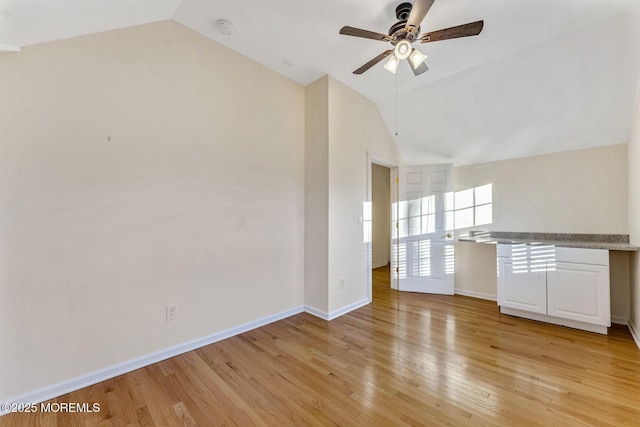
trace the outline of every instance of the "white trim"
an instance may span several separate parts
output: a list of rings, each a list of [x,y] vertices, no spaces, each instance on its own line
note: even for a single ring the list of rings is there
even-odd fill
[[[0,44],[0,52],[14,52],[18,53],[21,51],[20,47],[11,45],[4,45]]]
[[[371,299],[366,298],[348,305],[341,308],[333,311],[329,313],[328,320],[332,320],[350,312],[367,305],[371,303]]]
[[[390,264],[388,263],[383,263],[379,265],[372,265],[372,269],[383,268],[381,267],[386,267]]]
[[[313,307],[307,306],[304,307],[304,311],[315,316],[328,321],[335,319],[341,316],[371,303],[371,299],[367,298],[361,300],[343,307],[339,309],[333,311],[329,313],[327,312]]]
[[[396,226],[393,221],[394,214],[392,211],[389,227],[390,257],[391,261],[390,266],[391,269],[390,274],[390,289],[399,290],[399,275],[394,273],[393,269],[399,265],[399,251],[395,251],[397,256],[393,260],[394,246],[394,241],[393,237]],[[390,185],[391,210],[395,205],[395,214],[396,220],[399,216],[399,167],[395,167],[390,170],[391,186]],[[398,244],[397,238],[395,244]]]
[[[190,341],[153,353],[80,376],[16,396],[4,399],[5,402],[20,403],[39,403],[80,389],[150,365],[202,347],[286,318],[300,313],[305,310],[301,306],[240,325],[205,337]],[[4,411],[0,411],[0,416],[4,415]]]
[[[483,293],[479,292],[456,288],[455,290],[455,294],[458,295],[466,296],[485,300],[493,301],[497,301],[497,296],[492,294]]]
[[[390,177],[391,181],[390,190],[390,195],[392,207],[393,208],[394,203],[397,209],[398,202],[397,182],[394,187],[394,182],[398,175],[398,170],[400,162],[372,152],[368,150],[367,155],[367,186],[366,201],[372,202],[372,164],[386,167],[390,169]],[[367,300],[372,301],[372,281],[371,274],[367,274]],[[390,257],[393,255],[393,223],[390,217],[389,231]],[[391,289],[398,289],[398,278],[394,278],[394,274],[391,274],[390,281],[390,285]],[[367,270],[370,271],[372,267],[371,264],[372,252],[370,257],[367,256]],[[365,249],[369,254],[371,247],[367,248],[365,245]],[[392,259],[391,266],[395,264]]]
[[[371,163],[373,163],[390,168],[394,168],[399,167],[399,162],[385,157],[369,151],[368,154],[368,158]]]
[[[304,305],[304,310],[305,312],[320,318],[324,320],[330,320],[327,312],[323,310],[318,309],[314,307]]]
[[[628,325],[628,317],[611,316],[611,322],[616,324],[623,325]]]
[[[500,313],[510,315],[557,325],[578,329],[601,334],[607,335],[608,331],[608,326],[604,325],[589,324],[589,323],[567,319],[516,309],[500,306]]]
[[[632,320],[629,320],[627,326],[638,348],[640,348],[640,334],[636,331],[638,331],[638,329],[634,324]]]

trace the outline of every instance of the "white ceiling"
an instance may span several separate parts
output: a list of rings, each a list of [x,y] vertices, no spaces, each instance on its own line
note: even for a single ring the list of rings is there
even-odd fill
[[[415,78],[407,65],[402,63],[397,77],[384,69],[381,63],[359,77],[351,72],[390,46],[383,42],[339,35],[339,30],[344,24],[383,33],[396,21],[394,12],[399,0],[0,0],[0,47],[25,46],[48,41],[161,20],[172,19],[305,86],[328,73],[376,103],[393,136],[396,130],[396,77],[398,88],[398,135],[394,137],[405,161],[410,164],[439,162],[472,163],[627,142],[640,70],[640,7],[637,0],[436,0],[422,25],[423,33],[482,19],[486,25],[479,36],[415,46],[428,55],[429,72]],[[234,33],[228,37],[216,30],[216,20],[225,18],[234,24]]]

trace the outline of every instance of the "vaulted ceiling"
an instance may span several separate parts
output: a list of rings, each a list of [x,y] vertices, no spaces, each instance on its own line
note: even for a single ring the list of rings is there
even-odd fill
[[[429,71],[416,77],[406,64],[401,64],[396,76],[385,70],[381,62],[359,77],[351,72],[389,47],[388,43],[339,35],[344,24],[385,34],[395,21],[395,9],[401,0],[181,0],[0,0],[0,51],[33,44],[161,20],[172,19],[305,86],[328,73],[376,103],[405,161],[411,164],[448,162],[466,164],[627,142],[640,74],[640,6],[636,0],[436,0],[422,24],[422,33],[483,19],[485,28],[479,36],[443,41],[417,46],[428,58]],[[224,36],[215,26],[220,18],[233,23],[233,34]]]

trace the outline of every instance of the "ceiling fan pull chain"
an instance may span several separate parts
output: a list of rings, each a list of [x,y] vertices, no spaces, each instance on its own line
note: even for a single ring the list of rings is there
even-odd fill
[[[398,136],[398,75],[396,72],[395,77],[395,123],[395,136]]]

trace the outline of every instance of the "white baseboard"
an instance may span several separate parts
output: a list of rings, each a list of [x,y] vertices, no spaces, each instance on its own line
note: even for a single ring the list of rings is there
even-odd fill
[[[568,319],[561,318],[544,314],[535,313],[501,306],[500,311],[501,313],[509,315],[538,321],[587,331],[607,335],[608,331],[608,327],[604,325],[599,325]]]
[[[628,317],[611,316],[611,322],[616,324],[623,325],[628,325]]]
[[[330,312],[328,320],[332,320],[345,314],[369,304],[372,301],[365,297],[364,299],[343,307],[337,310]]]
[[[638,348],[640,348],[640,335],[638,332],[639,330],[630,319],[627,325],[627,326]]]
[[[303,312],[303,306],[292,309],[237,326],[211,335],[184,343],[150,354],[87,374],[20,395],[4,399],[4,402],[19,403],[39,403],[115,377],[152,364],[214,343]],[[5,415],[0,409],[0,416]]]
[[[327,312],[323,310],[318,309],[314,307],[305,305],[304,310],[305,312],[320,318],[324,320],[329,320],[329,316]]]
[[[495,295],[483,293],[456,288],[455,293],[456,295],[460,295],[472,297],[481,299],[493,301],[497,301],[497,296]]]
[[[332,320],[345,314],[369,304],[372,301],[367,298],[361,300],[338,309],[331,312],[327,312],[310,306],[305,306],[304,311],[315,316],[328,321]]]

